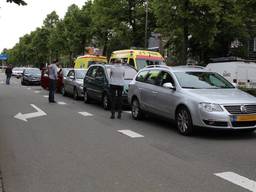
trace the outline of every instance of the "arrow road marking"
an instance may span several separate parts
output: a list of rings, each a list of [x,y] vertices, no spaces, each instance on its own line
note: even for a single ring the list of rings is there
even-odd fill
[[[83,116],[88,117],[89,116],[93,116],[93,114],[86,112],[77,112]]]
[[[30,104],[33,108],[37,110],[37,112],[29,113],[25,114],[19,113],[13,117],[23,121],[27,122],[27,119],[38,117],[42,116],[46,116],[47,114],[39,108],[33,104]]]
[[[139,138],[144,137],[144,136],[130,130],[119,130],[117,131],[132,138]]]
[[[249,190],[249,191],[256,192],[256,182],[245,177],[239,175],[233,172],[222,172],[224,173],[219,173],[213,174],[232,183]]]

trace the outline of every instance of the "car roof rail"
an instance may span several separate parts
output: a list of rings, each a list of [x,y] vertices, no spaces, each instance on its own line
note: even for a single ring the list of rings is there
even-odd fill
[[[149,65],[143,68],[168,68],[169,70],[169,66],[165,65]]]
[[[189,64],[187,65],[182,66],[185,67],[196,68],[201,69],[205,69],[205,67],[198,65],[193,65]]]

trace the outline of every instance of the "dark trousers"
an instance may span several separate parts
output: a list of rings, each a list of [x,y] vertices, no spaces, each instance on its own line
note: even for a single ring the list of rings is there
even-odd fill
[[[9,85],[10,83],[11,76],[6,76],[6,84]]]
[[[110,85],[111,102],[111,111],[112,115],[114,115],[116,110],[117,110],[120,115],[122,111],[122,96],[123,86],[114,85]]]
[[[56,80],[50,79],[50,80],[49,84],[50,82],[49,87],[49,102],[54,102],[55,100],[54,101],[54,96],[56,88]]]

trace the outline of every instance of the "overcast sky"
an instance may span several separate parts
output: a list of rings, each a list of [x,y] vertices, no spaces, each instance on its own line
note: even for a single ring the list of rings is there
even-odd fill
[[[76,4],[81,8],[86,0],[24,0],[29,4],[26,6],[19,6],[13,3],[6,3],[6,0],[0,0],[0,53],[5,48],[11,49],[19,40],[19,38],[28,33],[43,25],[43,20],[47,17],[45,16],[55,10],[60,17],[63,18],[66,12],[68,7],[72,4]]]

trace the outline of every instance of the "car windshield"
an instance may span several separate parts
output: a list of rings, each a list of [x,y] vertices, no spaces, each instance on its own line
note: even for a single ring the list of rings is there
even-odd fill
[[[83,79],[85,76],[86,70],[77,70],[76,73],[76,78],[79,79]]]
[[[137,72],[134,68],[127,66],[123,66],[125,69],[125,75],[124,79],[127,80],[132,80],[137,73]],[[109,66],[108,65],[107,70],[108,76],[110,76],[110,71],[111,67]]]
[[[152,60],[140,59],[136,59],[136,62],[138,70],[139,70],[149,65],[166,65],[163,61],[159,60]]]
[[[35,68],[33,69],[27,69],[25,72],[25,73],[30,74],[36,75],[40,75],[41,73],[40,69]]]
[[[230,88],[234,88],[234,86],[224,78],[220,75],[216,73],[210,72],[176,72],[174,73],[181,87],[187,89],[209,89]]]

